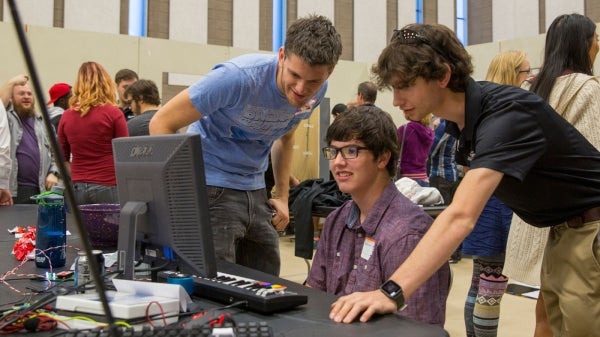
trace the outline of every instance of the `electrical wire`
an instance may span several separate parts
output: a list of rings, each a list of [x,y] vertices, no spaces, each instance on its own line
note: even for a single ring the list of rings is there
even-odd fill
[[[23,330],[27,330],[32,332],[39,331],[46,331],[55,329],[57,327],[58,323],[54,318],[37,314],[37,313],[30,311],[19,315],[10,315],[5,318],[9,319],[8,324],[4,324],[0,330],[0,334],[8,334],[18,332]]]
[[[145,310],[145,313],[147,320],[146,320],[149,325],[154,328],[155,327],[153,321],[153,320],[150,316],[150,309],[152,305],[155,305],[159,307],[161,318],[162,316],[163,323],[165,327],[167,325],[167,321],[165,315],[164,309],[161,304],[157,301],[150,301]]]

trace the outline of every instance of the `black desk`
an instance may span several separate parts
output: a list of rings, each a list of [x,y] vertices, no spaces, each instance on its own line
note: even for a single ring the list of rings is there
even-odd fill
[[[335,323],[328,318],[330,304],[336,300],[335,296],[313,289],[307,288],[299,284],[236,265],[231,263],[219,262],[218,269],[223,272],[259,280],[287,285],[289,289],[309,296],[308,304],[286,312],[266,316],[237,309],[228,309],[238,321],[267,321],[272,328],[276,336],[296,336],[300,337],[315,336],[349,337],[356,336],[429,336],[434,337],[447,336],[446,332],[439,328],[394,315],[388,315],[377,317],[368,323],[359,323],[347,324]],[[2,273],[20,264],[10,254],[15,239],[5,230],[16,225],[35,225],[37,205],[17,205],[9,207],[0,207],[0,228],[5,234],[0,240],[0,250],[3,255],[0,265]],[[5,285],[0,283],[0,304],[11,302],[24,298]],[[72,220],[68,219],[68,227],[72,234],[68,239],[68,244],[76,245],[79,238]],[[44,269],[37,269],[33,261],[29,261],[23,267],[21,272],[43,273]],[[29,280],[25,281],[15,281],[10,284],[20,289],[27,285],[31,285],[40,288],[39,282]],[[201,306],[208,309],[223,306],[200,298]],[[72,263],[75,256],[74,249],[68,249],[67,264],[66,269]]]

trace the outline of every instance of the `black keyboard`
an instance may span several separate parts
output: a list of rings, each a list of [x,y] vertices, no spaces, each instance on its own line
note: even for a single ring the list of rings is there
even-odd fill
[[[239,322],[234,325],[233,323],[227,323],[223,325],[216,324],[211,326],[207,324],[189,329],[184,328],[180,325],[171,325],[152,328],[146,327],[138,329],[121,327],[116,328],[116,336],[121,337],[174,337],[179,336],[188,337],[248,337],[252,336],[259,337],[270,337],[274,336],[272,329],[266,322]],[[107,328],[101,329],[96,329],[87,330],[70,330],[60,335],[67,337],[111,337],[109,330]]]
[[[194,295],[199,297],[208,299],[225,304],[230,304],[242,301],[246,303],[238,306],[258,313],[267,314],[288,310],[307,303],[308,297],[288,290],[285,286],[251,279],[229,274],[218,272],[216,278],[206,278],[194,276]],[[158,280],[164,283],[170,275],[176,273],[169,271],[158,272]]]

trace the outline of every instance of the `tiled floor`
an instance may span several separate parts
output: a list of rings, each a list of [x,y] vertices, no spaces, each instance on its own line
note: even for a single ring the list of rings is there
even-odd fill
[[[533,336],[534,324],[535,320],[534,316],[535,300],[523,297],[506,294],[503,297],[502,302],[498,337]],[[468,259],[463,259],[459,263],[451,265],[453,276],[453,281],[452,288],[447,303],[447,315],[445,328],[452,337],[458,337],[465,336],[463,313],[464,302],[470,283],[472,267],[472,260]],[[282,262],[281,277],[295,282],[302,283],[306,277],[308,269],[306,262],[302,259],[294,256],[294,243],[292,237],[282,237],[280,240],[281,256]]]

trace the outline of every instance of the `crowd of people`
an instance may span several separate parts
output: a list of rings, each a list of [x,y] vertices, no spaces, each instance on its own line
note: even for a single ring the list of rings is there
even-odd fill
[[[72,85],[64,82],[55,83],[48,91],[47,111],[54,135],[57,139],[73,184],[75,200],[80,204],[105,203],[118,203],[112,146],[112,139],[132,135],[149,135],[148,124],[154,112],[160,107],[159,90],[153,81],[141,79],[135,87],[139,76],[131,69],[118,70],[114,80],[100,63],[90,61],[82,64]],[[56,162],[57,158],[51,148],[49,136],[45,127],[42,114],[36,109],[34,96],[28,75],[18,75],[8,81],[0,90],[1,105],[0,110],[0,166],[2,170],[0,177],[0,205],[35,203],[31,197],[50,190],[54,186],[62,184]]]
[[[473,257],[473,276],[464,311],[467,336],[496,336],[501,302],[508,276],[541,286],[536,313],[536,336],[589,336],[600,330],[600,233],[600,160],[597,111],[600,106],[600,82],[591,71],[599,49],[595,23],[581,14],[557,16],[548,29],[543,64],[535,76],[523,51],[500,53],[490,64],[485,81],[474,81],[471,57],[449,28],[435,24],[411,24],[396,30],[372,69],[374,80],[359,84],[355,101],[334,106],[322,153],[340,190],[352,197],[327,217],[306,285],[341,296],[332,305],[330,318],[337,322],[368,321],[375,314],[393,313],[443,327],[450,282],[449,260],[459,250]],[[83,62],[72,85],[58,82],[49,89],[48,111],[73,185],[76,203],[118,203],[111,139],[121,137],[175,133],[183,128],[202,136],[207,189],[217,257],[278,276],[280,263],[278,231],[283,231],[291,219],[288,204],[295,129],[320,105],[342,51],[341,37],[328,18],[312,14],[290,24],[284,45],[274,54],[246,54],[218,64],[200,80],[162,105],[157,85],[128,69],[119,70],[114,78],[98,62]],[[31,197],[62,183],[42,116],[37,111],[28,76],[18,74],[0,89],[0,206],[31,202]],[[398,178],[413,178],[419,185],[438,188],[447,207],[435,220],[398,191],[393,182]],[[377,90],[392,89],[394,104],[409,122],[397,128],[389,114],[376,106]],[[276,195],[266,194],[264,173],[270,166]],[[507,243],[516,247],[507,255]]]

